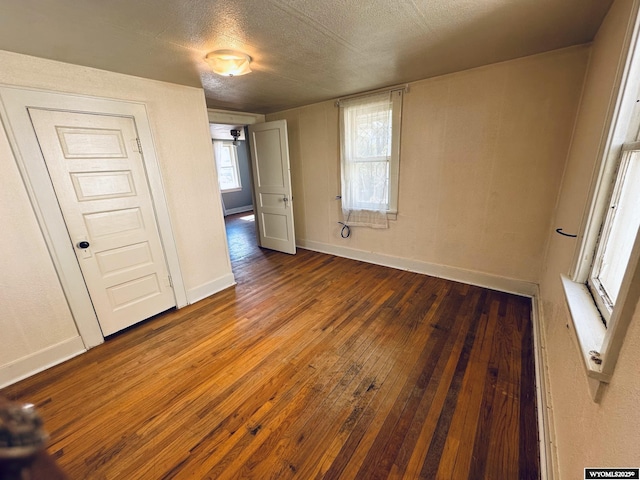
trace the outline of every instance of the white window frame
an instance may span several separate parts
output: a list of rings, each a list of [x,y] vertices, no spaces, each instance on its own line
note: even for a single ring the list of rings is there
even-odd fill
[[[213,141],[221,144],[222,148],[229,151],[229,156],[231,160],[234,176],[237,181],[237,186],[231,188],[223,189],[219,182],[221,193],[228,193],[240,191],[242,190],[242,184],[241,179],[236,145],[231,141],[225,141],[213,140]],[[216,157],[216,167],[218,175],[218,179],[220,179],[220,168],[230,168],[228,167],[221,167],[220,160]]]
[[[386,210],[387,218],[391,220],[396,220],[398,211],[399,183],[400,153],[401,125],[402,115],[403,94],[407,89],[406,85],[402,87],[388,90],[391,95],[391,120],[392,124],[391,143],[391,154],[389,163],[388,184],[389,189],[388,198],[388,205]],[[340,102],[352,97],[350,97],[336,101],[336,106],[340,106]],[[344,135],[342,131],[339,134]]]
[[[620,196],[627,171],[631,166],[631,162],[640,162],[640,158],[634,158],[634,154],[640,154],[640,142],[636,142],[624,144],[621,150],[615,171],[614,179],[609,199],[606,205],[606,211],[588,278],[587,283],[593,298],[605,324],[609,324],[614,307],[617,302],[612,299],[606,287],[600,278],[606,253],[611,249],[615,250],[618,245],[612,245],[610,236],[615,219],[619,210]],[[637,232],[630,232],[632,236]]]
[[[640,107],[636,101],[640,86],[640,62],[638,44],[638,2],[634,2],[633,19],[626,33],[625,48],[621,54],[617,86],[613,93],[607,122],[608,128],[602,139],[598,158],[602,159],[591,186],[590,195],[591,201],[585,213],[580,230],[580,243],[575,253],[572,270],[569,275],[561,275],[562,282],[571,319],[571,325],[576,337],[587,376],[592,399],[597,403],[601,400],[605,386],[610,383],[621,348],[636,305],[640,299],[640,233],[636,233],[635,240],[615,305],[610,310],[608,316],[606,303],[595,299],[600,295],[593,295],[588,285],[596,261],[601,251],[599,244],[613,192],[622,153],[625,149],[636,148],[640,123]],[[607,325],[602,319],[608,317]]]

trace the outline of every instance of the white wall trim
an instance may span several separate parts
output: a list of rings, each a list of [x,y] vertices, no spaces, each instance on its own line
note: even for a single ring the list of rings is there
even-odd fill
[[[260,114],[244,112],[231,111],[216,109],[207,109],[209,123],[241,125],[249,125],[257,123],[265,123],[265,114]]]
[[[533,283],[465,269],[436,264],[378,253],[365,251],[318,242],[298,239],[297,245],[301,248],[334,255],[375,264],[428,275],[509,293],[530,297],[534,297],[537,292],[537,285]]]
[[[550,384],[546,351],[546,344],[544,333],[543,316],[538,292],[532,297],[532,316],[536,386],[536,400],[538,420],[539,447],[541,480],[554,480],[559,475],[553,416],[553,411],[551,407]]]
[[[235,279],[233,273],[230,273],[211,281],[196,287],[192,288],[187,291],[187,296],[189,304],[192,304],[232,286],[236,285]]]
[[[253,210],[253,205],[245,205],[247,206],[242,206],[229,209],[225,208],[224,212],[225,216],[240,213],[248,212]]]
[[[0,366],[0,389],[61,363],[86,351],[81,336],[76,336],[64,341],[63,341],[39,351],[4,365]]]

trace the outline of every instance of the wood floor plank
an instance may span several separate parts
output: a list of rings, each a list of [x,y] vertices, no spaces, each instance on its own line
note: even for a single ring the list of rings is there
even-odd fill
[[[449,355],[448,364],[445,372],[451,372],[444,376],[440,373],[436,373],[435,381],[430,382],[429,388],[420,408],[411,432],[405,441],[403,455],[396,459],[392,472],[394,478],[401,478],[405,471],[410,478],[418,478],[424,460],[427,454],[428,448],[436,431],[438,421],[453,380],[454,368],[460,350],[456,350],[455,354]],[[447,444],[456,438],[456,432],[454,427],[454,432],[450,432],[447,436]],[[441,465],[447,465],[447,460],[453,460],[447,456],[443,454]],[[456,410],[466,408],[458,403]],[[462,388],[462,397],[469,389]],[[445,450],[449,455],[453,453]],[[480,316],[477,312],[473,315]],[[479,310],[477,305],[475,310]]]
[[[396,322],[397,330],[383,329],[375,340],[376,348],[370,350],[369,360],[362,367],[361,382],[353,393],[346,397],[346,405],[333,422],[325,422],[323,417],[322,427],[325,431],[324,438],[319,438],[314,428],[314,439],[308,438],[307,443],[315,446],[314,450],[300,453],[301,458],[307,455],[322,455],[322,450],[331,455],[327,450],[326,444],[333,442],[336,449],[341,439],[345,441],[352,426],[359,418],[363,409],[377,393],[376,389],[385,381],[390,370],[391,364],[388,360],[395,357],[401,351],[410,338],[416,318],[410,314],[391,311],[386,314],[386,323],[398,318],[404,318],[403,322]],[[322,462],[311,468],[298,470],[302,478],[314,478],[320,473],[323,477]],[[411,286],[407,286],[406,291],[401,293],[403,298],[399,300],[395,299],[392,303],[403,305],[408,305],[406,298],[420,288],[420,282],[416,282]],[[394,337],[396,341],[394,350],[390,352],[388,345],[392,344]],[[385,315],[381,314],[377,318],[384,319]],[[378,366],[385,369],[379,371]]]
[[[345,344],[341,346],[340,341],[331,342],[337,348],[335,352],[338,357],[336,361],[327,364],[319,363],[328,356],[317,353],[313,366],[315,371],[320,372],[329,367],[329,371],[336,375],[344,374],[344,367],[349,358],[348,354],[364,349],[369,345],[365,343],[367,337],[362,334],[372,320],[361,323],[353,319],[346,318],[342,325],[349,329],[344,334]],[[274,446],[269,441],[263,446],[257,442],[253,442],[253,448],[244,448],[243,456],[252,455],[252,465],[259,459],[265,456],[265,450]],[[323,397],[318,394],[325,388],[330,388],[334,383],[330,381],[323,384],[314,385],[311,401],[320,401]],[[266,436],[265,431],[271,431],[278,422],[262,422],[270,428],[259,433],[262,439]],[[299,406],[301,410],[307,412],[313,408],[313,404],[300,401]],[[391,295],[391,291],[380,295],[377,301],[382,302]],[[211,476],[223,474],[219,467],[209,472]],[[280,421],[284,421],[295,415],[288,415],[284,417],[280,416]],[[321,329],[328,334],[336,334],[335,330],[330,331],[325,328]],[[277,430],[273,437],[280,440],[280,430]],[[368,309],[375,308],[377,304],[373,303]],[[331,349],[324,349],[325,352],[331,353]],[[230,452],[231,456],[235,458],[236,453]],[[221,463],[226,464],[226,460],[222,459]],[[298,420],[303,417],[298,414]],[[365,308],[364,312],[369,311]],[[306,396],[298,396],[304,398]]]
[[[539,456],[537,439],[538,433],[536,406],[536,391],[534,382],[520,382],[520,424],[519,447],[519,477],[524,480],[533,480],[539,477]],[[531,327],[529,329],[531,310],[520,305],[518,316],[526,320],[522,326],[521,359],[521,378],[535,378],[533,339],[533,333]]]
[[[440,279],[299,249],[295,256],[256,248],[253,224],[237,215],[229,220],[228,236],[236,286],[179,310],[168,311],[109,338],[106,343],[64,363],[0,391],[8,399],[33,402],[42,414],[51,437],[48,450],[72,479],[304,479],[533,479],[540,478],[530,301],[524,298]]]
[[[449,463],[448,467],[452,472],[451,478],[456,479],[468,478],[472,459],[473,445],[475,433],[479,418],[485,379],[484,373],[488,366],[490,352],[493,346],[493,337],[498,323],[496,317],[483,313],[481,320],[483,329],[474,348],[472,366],[467,372],[462,388],[462,403],[457,407],[458,423],[453,425],[447,442],[455,444],[449,451],[446,445],[442,460],[448,459]]]
[[[298,471],[297,464],[297,456],[304,445],[308,445],[312,438],[319,436],[323,433],[322,427],[332,425],[329,421],[317,426],[312,423],[318,417],[325,419],[332,413],[336,402],[344,395],[348,395],[348,389],[359,377],[364,370],[362,361],[371,355],[371,343],[373,339],[361,333],[357,336],[357,343],[350,348],[344,351],[340,366],[335,373],[344,375],[335,382],[327,382],[322,395],[318,395],[308,403],[303,413],[299,415],[290,430],[298,433],[294,438],[284,433],[278,436],[278,441],[275,447],[276,452],[287,452],[287,458],[282,458],[277,453],[268,457],[268,462],[271,466],[267,470],[276,469],[285,467],[284,472],[277,476],[284,479],[290,472],[294,473]],[[385,300],[371,313],[370,318],[376,318],[376,311],[384,308]],[[261,458],[265,456],[264,450],[256,457]],[[255,468],[257,464],[253,460],[250,467]],[[370,322],[365,323],[370,327]],[[375,334],[375,329],[370,334]]]
[[[368,457],[373,444],[377,441],[390,410],[396,402],[394,401],[404,387],[406,378],[414,367],[414,362],[401,355],[394,359],[400,369],[396,368],[392,375],[388,375],[388,380],[380,385],[379,392],[364,412],[361,418],[356,424],[347,442],[341,450],[335,462],[327,472],[327,478],[354,478],[362,468]],[[422,334],[417,333],[411,337],[411,343],[402,352],[412,351],[428,341],[436,342],[441,336],[432,334],[439,330],[432,328],[421,328]],[[436,298],[432,309],[428,310],[424,318],[420,317],[420,324],[434,326],[430,323],[438,314],[441,305],[440,298]]]
[[[500,334],[496,335],[494,346],[499,355],[498,372],[496,383],[496,399],[493,405],[494,413],[492,417],[492,436],[489,444],[487,465],[485,478],[512,478],[519,475],[519,447],[518,449],[519,426],[520,348],[520,338],[516,323],[507,314],[510,310],[508,305],[503,302],[500,307],[508,311],[500,315],[501,325]]]

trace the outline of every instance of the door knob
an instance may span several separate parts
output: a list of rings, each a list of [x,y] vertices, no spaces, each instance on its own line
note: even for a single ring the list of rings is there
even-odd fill
[[[86,241],[81,241],[77,243],[77,247],[80,249],[87,249],[90,245],[90,243]]]

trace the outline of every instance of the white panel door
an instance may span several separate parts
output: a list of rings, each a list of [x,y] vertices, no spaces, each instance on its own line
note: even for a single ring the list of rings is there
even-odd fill
[[[250,147],[251,153],[257,218],[260,246],[290,254],[296,254],[293,209],[292,202],[287,127],[286,120],[249,125]]]
[[[138,150],[137,134],[134,119],[126,117],[87,114],[29,108],[29,113],[82,272],[104,336],[109,335],[170,308],[176,304],[167,268],[141,154]]]

